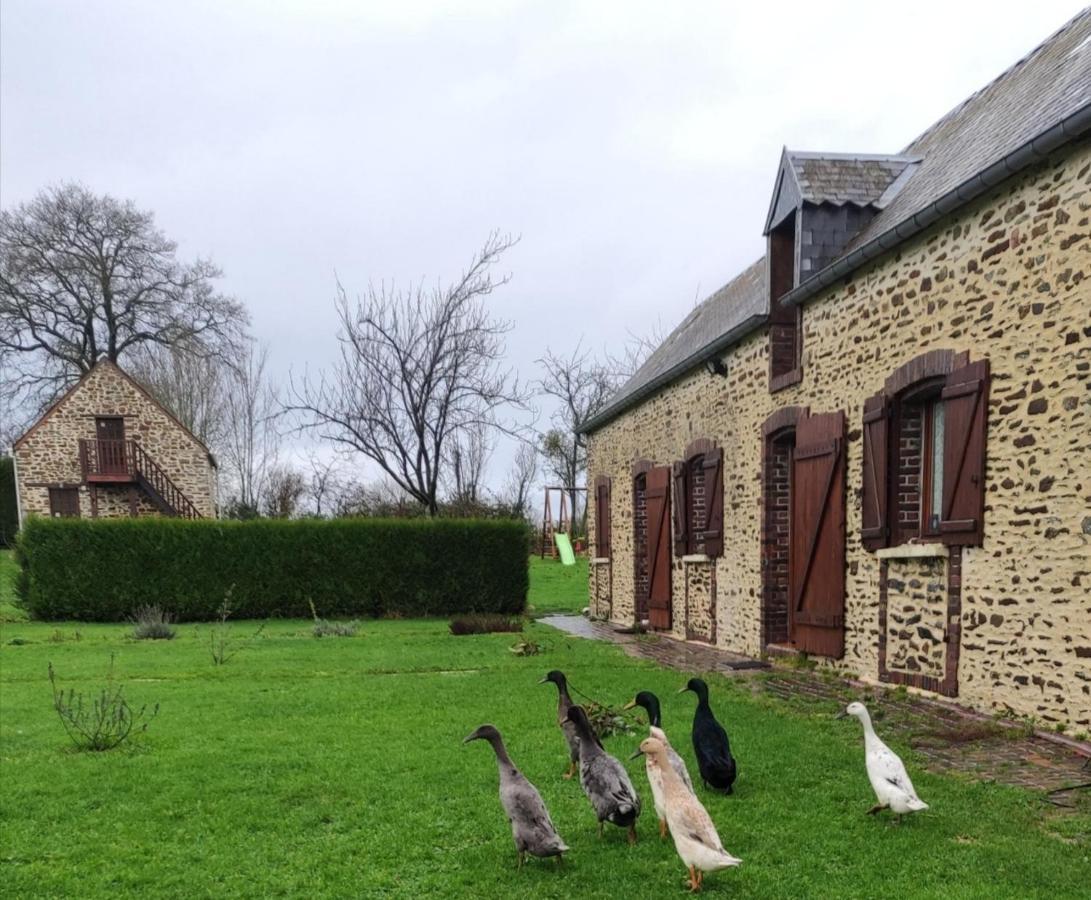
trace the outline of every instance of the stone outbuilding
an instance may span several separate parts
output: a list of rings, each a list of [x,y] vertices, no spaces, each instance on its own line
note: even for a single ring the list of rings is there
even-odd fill
[[[1091,11],[1087,10],[895,155],[783,152],[764,226],[766,254],[693,310],[601,412],[582,426],[588,439],[592,537],[591,606],[602,617],[753,655],[800,654],[867,681],[901,684],[988,711],[1029,716],[1081,732],[1091,731]]]
[[[112,361],[101,360],[63,396],[13,445],[20,519],[30,515],[91,518],[154,515],[179,516],[189,518],[214,517],[216,513],[216,462],[208,448],[143,387]]]

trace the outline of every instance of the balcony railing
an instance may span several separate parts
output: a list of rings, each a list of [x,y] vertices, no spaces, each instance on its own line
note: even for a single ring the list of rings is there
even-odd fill
[[[82,439],[79,446],[81,468],[84,481],[92,483],[135,483],[168,515],[189,518],[200,518],[201,514],[189,498],[175,485],[166,472],[144,449],[138,442],[130,440],[94,439]]]

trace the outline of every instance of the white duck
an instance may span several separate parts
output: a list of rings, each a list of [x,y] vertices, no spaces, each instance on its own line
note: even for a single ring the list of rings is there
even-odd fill
[[[867,773],[878,802],[868,810],[868,814],[874,814],[885,808],[891,809],[897,816],[928,809],[928,805],[918,797],[902,761],[875,733],[868,711],[862,703],[852,702],[837,717],[855,716],[862,723],[865,739],[865,759]]]
[[[628,704],[623,708],[627,710],[639,705],[646,710],[649,720],[649,735],[663,743],[671,767],[679,776],[688,790],[693,794],[693,785],[684,761],[678,753],[674,750],[661,727],[661,717],[659,701],[655,694],[643,690]],[[646,758],[646,771],[653,798],[654,806],[658,820],[661,840],[665,838],[667,833],[667,824],[663,799],[663,790],[659,767],[650,756]]]
[[[690,891],[695,892],[701,889],[704,873],[741,865],[741,861],[725,850],[710,816],[693,792],[687,788],[670,763],[666,746],[658,738],[650,737],[644,740],[633,756],[644,754],[652,765],[657,766],[662,781],[664,812],[678,854],[688,869]]]

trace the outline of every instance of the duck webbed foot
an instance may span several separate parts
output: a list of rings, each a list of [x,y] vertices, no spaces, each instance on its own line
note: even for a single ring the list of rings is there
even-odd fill
[[[699,891],[701,886],[700,878],[694,867],[691,865],[688,870],[689,874],[688,886],[691,893]]]
[[[568,767],[562,777],[566,780],[570,780],[576,773],[577,769],[577,763],[571,761]]]
[[[883,804],[877,803],[868,810],[866,814],[869,815],[874,815],[887,807]]]
[[[522,850],[517,853],[517,870],[521,870],[523,866],[525,859],[525,854]]]
[[[627,839],[630,846],[637,844],[637,836],[636,832],[635,823],[629,826],[628,831],[628,835]]]
[[[665,840],[667,836],[668,830],[667,822],[663,819],[658,819],[659,828],[659,832],[661,840]]]
[[[598,836],[600,840],[604,838],[604,825],[602,819],[598,823]]]

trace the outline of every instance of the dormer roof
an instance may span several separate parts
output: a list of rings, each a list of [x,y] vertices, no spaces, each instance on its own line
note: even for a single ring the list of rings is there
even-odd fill
[[[843,205],[870,206],[877,210],[883,208],[906,181],[920,161],[918,157],[898,155],[801,152],[784,148],[764,229],[766,234],[802,203]]]

